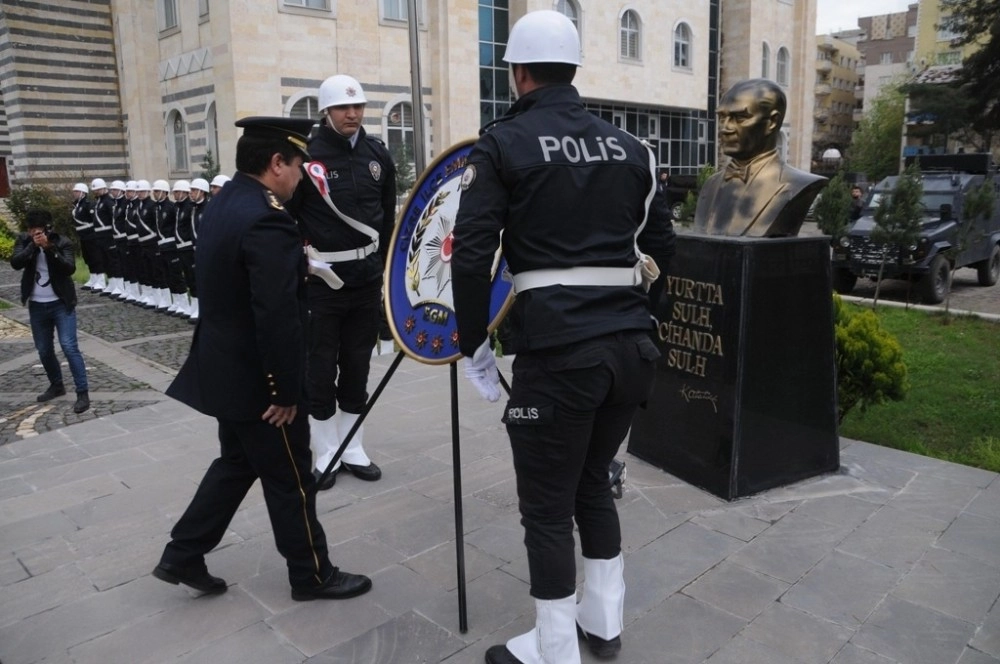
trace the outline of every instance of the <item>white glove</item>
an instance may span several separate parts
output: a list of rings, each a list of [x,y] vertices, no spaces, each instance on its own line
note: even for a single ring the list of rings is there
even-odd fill
[[[464,369],[466,378],[470,380],[482,397],[491,402],[497,402],[502,394],[499,385],[499,376],[494,353],[489,344],[488,338],[476,351],[473,357],[464,359]]]
[[[319,259],[317,251],[311,245],[307,245],[304,249],[307,259],[307,267],[308,273],[320,278],[332,289],[336,290],[341,288],[345,284],[327,263]]]
[[[652,285],[660,275],[660,269],[653,258],[644,254],[640,254],[640,260],[638,266],[640,270],[641,282],[644,290],[648,293]]]

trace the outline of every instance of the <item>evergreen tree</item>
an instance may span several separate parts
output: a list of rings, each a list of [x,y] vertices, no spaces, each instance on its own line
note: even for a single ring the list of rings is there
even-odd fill
[[[826,185],[816,203],[813,214],[819,230],[837,240],[845,233],[850,223],[849,219],[851,202],[850,187],[844,177],[843,171],[839,171]]]
[[[901,174],[891,192],[880,200],[875,210],[874,218],[875,224],[871,234],[872,241],[882,245],[882,254],[873,304],[877,304],[885,264],[891,251],[896,259],[895,252],[916,242],[920,231],[924,207],[922,200],[923,186],[918,165],[915,161]]]

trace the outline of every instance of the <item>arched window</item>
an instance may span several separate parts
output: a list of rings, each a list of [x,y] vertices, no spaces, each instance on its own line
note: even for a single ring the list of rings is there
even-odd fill
[[[207,150],[210,150],[214,161],[217,166],[220,162],[219,155],[219,150],[216,108],[215,103],[211,103],[206,114],[206,142]]]
[[[776,82],[781,85],[785,86],[789,85],[790,56],[786,47],[780,47],[777,53],[776,64]]]
[[[554,8],[558,12],[563,14],[569,18],[577,29],[579,32],[579,8],[574,0],[556,0]]]
[[[637,13],[633,10],[627,10],[621,15],[620,22],[620,56],[623,58],[638,60],[640,56],[641,25]]]
[[[169,165],[171,173],[182,173],[188,171],[187,129],[186,124],[179,111],[175,110],[168,115],[167,124],[169,155]]]
[[[762,44],[761,76],[763,78],[769,78],[770,48],[766,42]]]
[[[385,132],[386,144],[395,162],[406,160],[412,166],[414,162],[415,149],[413,129],[413,108],[411,103],[404,101],[391,106],[385,116]]]
[[[678,24],[674,31],[674,67],[689,69],[691,68],[691,31],[689,25],[683,22]]]
[[[316,120],[320,118],[321,114],[318,107],[318,98],[314,96],[306,96],[296,101],[289,111],[289,117],[293,118],[308,119],[312,119]]]

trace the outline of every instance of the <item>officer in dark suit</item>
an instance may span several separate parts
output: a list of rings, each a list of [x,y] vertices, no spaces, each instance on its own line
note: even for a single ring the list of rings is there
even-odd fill
[[[209,574],[203,557],[218,544],[246,493],[259,476],[279,552],[286,558],[292,597],[296,600],[341,599],[363,594],[371,588],[370,578],[340,571],[329,562],[324,531],[317,520],[305,396],[305,261],[298,227],[283,206],[301,180],[309,120],[258,117],[236,122],[245,130],[237,145],[236,165],[239,172],[204,214],[197,250],[196,277],[202,308],[189,356],[167,394],[218,420],[221,455],[210,466],[192,501],[174,528],[153,576],[170,583],[182,583],[206,593],[224,593],[226,582]]]

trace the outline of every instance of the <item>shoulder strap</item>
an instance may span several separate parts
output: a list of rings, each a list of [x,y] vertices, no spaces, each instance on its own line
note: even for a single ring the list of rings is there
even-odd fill
[[[373,228],[348,216],[339,209],[331,199],[326,177],[326,167],[321,161],[311,161],[305,167],[306,174],[322,198],[338,217],[352,228],[368,236],[377,246],[379,242],[379,232]]]

